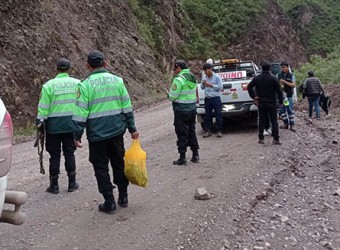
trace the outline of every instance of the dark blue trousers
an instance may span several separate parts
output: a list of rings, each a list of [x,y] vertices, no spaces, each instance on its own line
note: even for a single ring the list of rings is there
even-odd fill
[[[222,126],[223,126],[221,113],[222,109],[221,98],[219,97],[215,97],[207,98],[206,96],[205,101],[205,129],[207,130],[211,130],[212,124],[212,114],[213,110],[214,110],[217,126],[217,130],[220,131],[222,130]]]

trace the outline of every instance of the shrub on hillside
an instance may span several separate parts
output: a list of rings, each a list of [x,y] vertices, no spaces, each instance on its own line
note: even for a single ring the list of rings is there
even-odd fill
[[[300,69],[295,72],[295,77],[296,75],[298,85],[302,84],[306,77],[309,70],[313,70],[315,72],[315,76],[319,78],[323,84],[334,83],[340,83],[340,73],[339,69],[340,61],[340,46],[337,46],[332,53],[328,54],[325,58],[317,55],[312,56],[310,62],[303,65]]]

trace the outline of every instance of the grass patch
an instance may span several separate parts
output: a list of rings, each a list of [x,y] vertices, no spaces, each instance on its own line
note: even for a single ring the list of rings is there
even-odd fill
[[[137,18],[137,23],[139,31],[141,35],[144,39],[148,45],[148,46],[152,48],[156,56],[162,51],[164,51],[164,38],[163,34],[167,31],[165,30],[165,26],[162,20],[157,14],[154,9],[154,8],[158,1],[148,1],[128,0],[128,4],[132,9]]]
[[[29,124],[25,126],[27,127],[22,127],[18,128],[14,127],[13,131],[14,135],[14,139],[17,139],[22,137],[35,136],[36,134],[36,128],[35,124]]]

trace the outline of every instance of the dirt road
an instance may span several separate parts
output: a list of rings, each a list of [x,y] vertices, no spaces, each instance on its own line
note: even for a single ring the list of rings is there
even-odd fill
[[[153,107],[136,112],[136,121],[141,137],[141,145],[148,155],[147,163],[150,181],[148,187],[144,189],[130,185],[129,190],[129,208],[119,208],[114,216],[97,212],[97,206],[103,199],[98,192],[93,170],[88,160],[88,148],[86,142],[84,147],[76,152],[78,179],[81,188],[73,193],[67,193],[67,178],[65,170],[61,167],[60,186],[60,194],[54,195],[44,192],[49,183],[48,176],[40,175],[36,150],[31,141],[15,145],[13,166],[8,178],[9,190],[20,190],[28,193],[29,199],[23,208],[27,214],[27,220],[23,226],[0,225],[0,249],[118,249],[299,249],[340,249],[340,196],[334,193],[340,185],[339,179],[339,146],[335,142],[340,125],[332,119],[332,129],[324,128],[330,120],[307,123],[302,112],[296,128],[303,132],[281,131],[283,146],[271,146],[271,138],[267,137],[265,146],[257,144],[257,133],[255,124],[244,121],[233,122],[225,125],[223,138],[211,137],[203,140],[201,128],[197,126],[200,148],[201,164],[190,163],[186,166],[173,166],[172,161],[177,158],[175,132],[172,124],[173,118],[170,102],[166,102]],[[205,201],[194,200],[195,189],[199,187],[204,187],[213,194],[213,198]],[[125,143],[127,148],[132,143],[127,134]],[[49,156],[45,153],[45,165],[47,170]]]

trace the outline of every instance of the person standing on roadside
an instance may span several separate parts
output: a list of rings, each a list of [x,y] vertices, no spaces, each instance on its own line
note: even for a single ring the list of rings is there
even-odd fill
[[[316,117],[319,121],[320,117],[320,103],[319,105],[320,99],[320,95],[324,92],[320,79],[316,77],[315,76],[313,71],[309,71],[308,74],[308,78],[304,81],[303,88],[303,93],[307,96],[309,105],[309,118],[312,119],[313,109],[313,105],[314,105],[316,113]]]
[[[278,73],[277,76],[278,80],[279,80],[284,92],[284,94],[287,98],[283,106],[281,107],[280,112],[284,125],[280,128],[289,129],[294,132],[296,132],[295,127],[294,129],[295,124],[294,113],[294,103],[293,99],[294,89],[296,85],[295,82],[295,77],[289,70],[289,64],[286,62],[282,62],[281,65],[281,73]]]
[[[222,114],[221,94],[223,87],[221,77],[217,74],[213,72],[213,68],[212,64],[207,63],[203,65],[203,70],[205,74],[202,79],[201,89],[205,91],[205,117],[204,121],[205,125],[205,133],[203,134],[203,138],[211,137],[212,117],[212,113],[214,110],[216,120],[217,130],[217,137],[220,138],[222,137],[222,125],[223,127]]]
[[[127,190],[129,182],[124,173],[124,157],[125,153],[124,142],[124,134],[127,128],[130,133],[132,139],[139,139],[139,134],[136,129],[131,102],[129,95],[122,78],[115,75],[105,69],[107,63],[104,59],[104,54],[97,50],[92,50],[87,57],[87,67],[90,72],[89,76],[78,85],[76,107],[73,114],[73,120],[75,125],[74,138],[76,147],[82,147],[81,138],[85,127],[89,145],[89,161],[92,163],[97,181],[99,192],[103,195],[105,202],[98,205],[99,211],[104,213],[113,214],[116,209],[116,204],[113,192],[114,187],[111,181],[108,164],[111,163],[113,172],[114,182],[118,187],[118,204],[122,207],[128,207],[128,194]]]
[[[73,138],[73,128],[72,115],[75,105],[75,96],[77,84],[81,81],[77,79],[69,76],[69,72],[71,64],[68,59],[62,58],[57,63],[57,75],[42,86],[40,98],[38,106],[37,124],[44,122],[46,133],[46,151],[50,154],[49,165],[50,186],[46,190],[48,193],[59,194],[59,187],[58,182],[60,171],[61,149],[65,159],[65,167],[68,177],[68,192],[72,192],[80,187],[76,181],[76,162],[74,153],[76,149]]]
[[[278,98],[280,104],[282,107],[283,100],[283,96],[281,88],[278,80],[275,76],[271,74],[270,69],[270,64],[266,62],[262,62],[262,73],[252,79],[252,80],[248,85],[248,91],[249,95],[254,101],[257,104],[259,112],[259,144],[264,144],[264,129],[269,116],[272,127],[272,132],[273,140],[272,144],[277,145],[281,145],[279,138],[279,133],[277,119],[277,113],[276,98]],[[256,88],[256,96],[255,93],[254,88]]]
[[[173,161],[173,165],[183,165],[187,164],[186,155],[188,145],[192,151],[192,156],[191,161],[195,163],[199,163],[199,155],[198,151],[199,147],[195,130],[196,114],[196,78],[189,70],[185,61],[181,60],[177,60],[175,63],[173,68],[175,76],[168,94],[168,98],[172,103],[174,114],[174,124],[177,137],[177,145],[180,156],[177,160]]]

